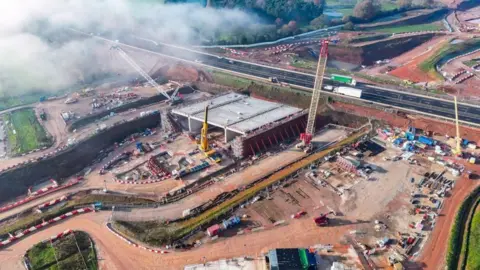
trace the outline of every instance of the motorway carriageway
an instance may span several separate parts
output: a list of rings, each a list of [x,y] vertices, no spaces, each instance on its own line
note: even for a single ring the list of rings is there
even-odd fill
[[[232,59],[228,59],[179,47],[159,44],[155,44],[151,41],[136,38],[132,36],[123,35],[118,45],[128,45],[131,50],[135,48],[172,56],[189,61],[201,61],[201,64],[267,79],[270,77],[276,77],[282,82],[302,87],[313,88],[314,80],[314,75],[285,70]],[[454,104],[450,101],[433,98],[426,96],[398,92],[384,88],[375,87],[362,83],[358,83],[356,88],[362,89],[362,100],[379,103],[389,107],[393,106],[418,112],[451,119],[455,119]],[[459,120],[473,124],[480,125],[480,107],[463,104],[459,104]],[[114,42],[115,38],[110,38],[102,36],[101,38]],[[328,85],[330,80],[326,79],[323,81]],[[229,62],[233,60],[233,64]]]

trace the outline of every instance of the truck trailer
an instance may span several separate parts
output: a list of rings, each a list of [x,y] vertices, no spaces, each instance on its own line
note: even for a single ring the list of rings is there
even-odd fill
[[[339,94],[353,97],[360,98],[361,98],[362,92],[362,90],[350,87],[345,87],[341,86],[336,88],[335,88],[333,92]]]
[[[356,86],[356,80],[351,77],[342,75],[334,74],[331,75],[331,80],[333,80],[333,81],[345,84],[352,86]]]

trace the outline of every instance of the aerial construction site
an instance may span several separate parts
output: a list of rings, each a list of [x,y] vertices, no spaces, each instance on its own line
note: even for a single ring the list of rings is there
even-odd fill
[[[0,138],[0,269],[286,269],[440,269],[447,265],[449,269],[476,269],[462,247],[477,223],[480,170],[478,166],[480,135],[476,114],[478,107],[465,98],[469,82],[477,80],[475,63],[467,69],[458,59],[478,52],[472,51],[440,65],[444,76],[460,78],[471,73],[475,75],[460,82],[451,79],[447,86],[462,84],[457,94],[445,99],[368,83],[371,78],[386,73],[404,80],[403,87],[414,86],[432,74],[412,73],[421,54],[404,51],[396,56],[385,50],[392,45],[430,44],[425,56],[449,35],[444,33],[404,33],[388,36],[365,36],[352,31],[319,36],[318,32],[281,41],[280,45],[237,48],[208,46],[201,48],[151,42],[140,43],[139,39],[116,40],[93,33],[75,31],[75,35],[91,38],[104,45],[126,71],[117,74],[122,80],[100,83],[54,96],[40,96],[37,102],[2,111]],[[476,30],[474,10],[450,13],[443,9],[406,11],[404,18],[394,18],[395,23],[438,15],[457,28],[456,38],[463,38]],[[330,73],[329,68],[346,58],[363,66],[363,77],[345,72]],[[385,22],[357,24],[357,30],[384,27]],[[371,53],[372,45],[384,56],[396,58],[391,62]],[[171,57],[165,50],[184,52],[184,58]],[[315,54],[315,61],[302,58],[304,54]],[[455,76],[457,64],[467,71]],[[410,62],[404,61],[410,53],[415,55]]]

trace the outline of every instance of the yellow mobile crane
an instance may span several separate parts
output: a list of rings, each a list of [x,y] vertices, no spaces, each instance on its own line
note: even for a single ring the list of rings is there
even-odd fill
[[[200,150],[201,150],[206,153],[206,151],[207,153],[210,149],[207,136],[208,134],[208,105],[206,105],[205,109],[203,126],[202,127],[201,131],[200,146]]]
[[[210,147],[208,139],[208,113],[209,107],[210,106],[206,105],[205,109],[203,126],[202,127],[200,137],[200,142],[199,146],[200,150],[204,153],[206,157],[211,159],[217,163],[221,163],[221,155],[218,154],[216,150]]]

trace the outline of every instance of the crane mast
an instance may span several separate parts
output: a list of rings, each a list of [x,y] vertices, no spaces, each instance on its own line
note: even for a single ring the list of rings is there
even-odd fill
[[[456,139],[455,137],[456,143],[456,147],[454,151],[453,152],[454,155],[459,156],[462,154],[461,147],[461,141],[459,125],[458,110],[457,98],[458,97],[454,96],[455,115],[456,131]]]
[[[124,51],[118,46],[114,46],[111,48],[117,50],[121,57],[133,68],[144,78],[161,94],[165,96],[168,100],[172,100],[172,97],[171,97],[164,91],[161,88],[142,68],[135,63],[133,59],[132,59],[127,55],[125,51]]]
[[[315,123],[320,96],[321,88],[322,90],[323,79],[326,67],[328,55],[328,48],[329,40],[323,40],[320,50],[319,59],[317,66],[315,81],[311,99],[311,103],[309,108],[307,124],[305,132],[300,135],[300,139],[302,140],[302,147],[310,147],[311,142],[313,135],[315,131]]]

